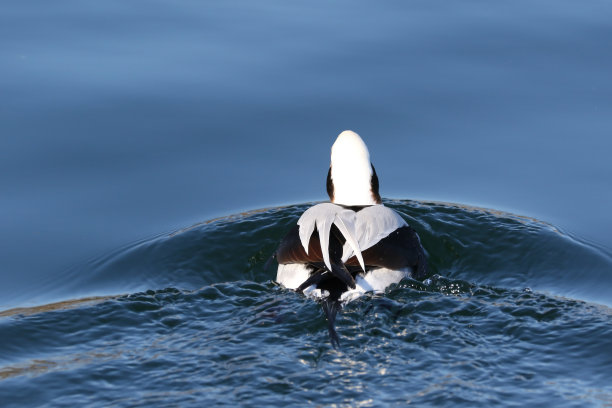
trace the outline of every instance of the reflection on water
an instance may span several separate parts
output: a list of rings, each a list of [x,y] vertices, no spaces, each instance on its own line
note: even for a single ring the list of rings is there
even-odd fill
[[[65,310],[91,305],[108,300],[113,298],[113,296],[95,296],[93,297],[81,298],[62,301],[48,304],[32,307],[15,308],[2,311],[0,311],[0,318],[13,316],[17,315],[24,316],[41,313],[60,310]]]

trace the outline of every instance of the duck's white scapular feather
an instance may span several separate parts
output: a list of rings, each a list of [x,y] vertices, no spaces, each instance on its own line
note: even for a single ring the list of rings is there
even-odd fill
[[[334,224],[346,239],[346,244],[354,252],[364,272],[365,272],[365,266],[358,241],[356,240],[357,233],[355,229],[357,218],[355,212],[331,203],[321,203],[310,208],[304,212],[298,221],[300,241],[307,254],[311,235],[316,227],[318,231],[324,262],[330,271],[332,270],[329,255],[329,239],[331,226]]]
[[[325,265],[331,270],[329,255],[329,237],[332,224],[336,225],[346,240],[343,249],[342,262],[346,262],[351,256],[356,256],[363,271],[365,272],[365,266],[361,252],[373,246],[392,232],[399,228],[407,225],[400,215],[381,204],[366,207],[357,212],[353,211],[332,203],[322,203],[314,206],[305,211],[298,221],[300,241],[307,254],[311,235],[316,227],[318,232]]]
[[[356,218],[355,227],[356,237],[360,249],[363,251],[375,245],[394,231],[409,224],[396,212],[382,204],[372,206],[366,207],[355,213]],[[342,262],[345,262],[355,254],[353,248],[345,243],[343,250]]]

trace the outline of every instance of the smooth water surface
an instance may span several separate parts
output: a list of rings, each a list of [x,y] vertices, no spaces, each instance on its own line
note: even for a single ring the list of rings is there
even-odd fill
[[[66,0],[58,2],[6,0],[0,7],[0,210],[1,242],[0,306],[17,307],[30,297],[30,288],[80,262],[135,241],[216,217],[259,208],[324,199],[330,145],[341,130],[352,129],[361,134],[369,145],[384,196],[466,203],[535,217],[611,249],[612,163],[608,158],[612,147],[612,5],[609,1],[525,0],[490,3],[482,1],[339,1],[334,3],[311,1],[120,1]]]

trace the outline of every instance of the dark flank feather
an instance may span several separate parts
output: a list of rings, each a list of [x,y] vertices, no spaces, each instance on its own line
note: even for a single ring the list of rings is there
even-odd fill
[[[279,263],[284,264],[289,264],[293,263],[302,264],[309,264],[318,269],[328,270],[324,264],[318,232],[316,228],[310,239],[308,253],[304,250],[299,237],[299,227],[296,225],[284,238],[276,252],[276,256]],[[330,273],[341,281],[347,286],[351,288],[356,287],[354,278],[341,260],[343,243],[342,235],[336,227],[332,225],[329,243],[329,253],[332,269]]]

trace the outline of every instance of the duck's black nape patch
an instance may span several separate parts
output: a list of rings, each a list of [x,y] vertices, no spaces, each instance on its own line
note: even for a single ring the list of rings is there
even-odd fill
[[[382,204],[382,200],[381,197],[379,193],[379,181],[374,167],[371,163],[372,172],[371,181],[371,190],[374,201],[378,204]]]
[[[326,184],[327,192],[329,196],[331,202],[333,202],[334,198],[334,186],[332,181],[331,172],[331,164],[328,172]]]

